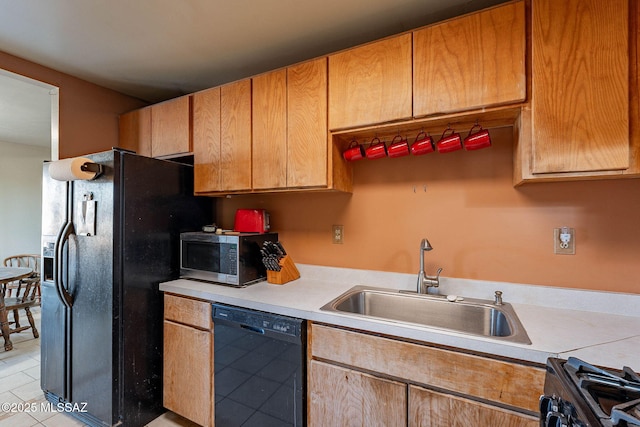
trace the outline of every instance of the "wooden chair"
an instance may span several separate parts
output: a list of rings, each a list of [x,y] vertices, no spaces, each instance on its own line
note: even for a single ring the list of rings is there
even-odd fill
[[[34,338],[38,338],[39,334],[34,322],[30,307],[40,305],[41,298],[40,281],[40,255],[21,254],[8,257],[4,259],[4,267],[27,267],[33,270],[32,274],[28,277],[15,281],[3,283],[2,286],[0,300],[0,328],[5,341],[5,350],[10,350],[12,347],[9,337],[10,334],[20,332],[27,329],[32,328]],[[24,309],[29,325],[21,326],[19,310]],[[8,313],[13,312],[13,322],[8,322]]]
[[[19,255],[14,255],[4,259],[4,267],[27,267],[33,269],[33,275],[28,279],[38,279],[38,283],[36,291],[38,305],[40,302],[40,268],[40,256],[31,254],[23,254]],[[7,284],[7,296],[11,296],[13,290],[17,288],[20,283],[17,281],[12,283]]]
[[[39,277],[32,277],[19,280],[16,290],[15,297],[5,297],[7,292],[7,288],[3,286],[0,295],[0,327],[5,343],[5,350],[12,350],[12,345],[9,336],[13,333],[17,333],[27,329],[31,328],[34,338],[38,338],[39,335],[30,307],[38,305],[37,291],[41,282]],[[29,323],[29,325],[21,326],[18,313],[19,309],[24,309]],[[12,328],[7,318],[10,311],[12,311],[14,318],[13,326]]]

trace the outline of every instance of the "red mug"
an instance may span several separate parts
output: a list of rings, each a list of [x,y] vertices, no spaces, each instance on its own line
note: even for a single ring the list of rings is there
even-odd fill
[[[416,137],[416,138],[410,149],[413,155],[421,155],[433,152],[435,148],[432,137],[424,132],[420,132]]]
[[[491,146],[491,141],[490,136],[488,130],[483,129],[479,124],[475,124],[471,129],[468,136],[464,140],[464,148],[467,150],[475,150],[485,148]],[[476,128],[480,128],[476,133],[472,132]]]
[[[347,161],[354,161],[359,160],[365,157],[365,151],[363,146],[357,143],[357,141],[352,141],[347,149],[343,153],[343,158]],[[355,147],[354,145],[355,142]]]
[[[385,144],[378,139],[380,138],[374,138],[371,143],[370,146],[365,149],[365,152],[367,159],[377,159],[382,158],[387,156],[387,148]]]
[[[395,158],[404,156],[409,155],[410,151],[409,150],[408,140],[404,139],[399,135],[398,135],[393,138],[391,143],[387,149],[389,158]]]
[[[437,148],[439,153],[447,153],[451,152],[456,151],[462,148],[462,141],[459,133],[455,133],[454,130],[449,127],[443,133],[441,139],[437,143]],[[452,133],[446,136],[445,136],[449,130]]]

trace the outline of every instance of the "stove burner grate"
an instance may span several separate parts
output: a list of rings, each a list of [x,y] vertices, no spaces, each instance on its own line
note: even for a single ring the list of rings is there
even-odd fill
[[[640,377],[628,367],[624,367],[621,376],[596,367],[576,358],[569,358],[564,365],[564,369],[569,375],[591,409],[601,420],[610,420],[612,426],[640,426]]]

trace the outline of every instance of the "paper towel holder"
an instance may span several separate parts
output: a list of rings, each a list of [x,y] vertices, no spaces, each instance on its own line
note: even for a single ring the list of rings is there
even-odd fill
[[[91,162],[86,162],[80,166],[80,169],[84,172],[90,172],[95,174],[93,178],[91,178],[91,180],[95,179],[103,173],[104,169],[102,165],[100,164],[95,163]]]

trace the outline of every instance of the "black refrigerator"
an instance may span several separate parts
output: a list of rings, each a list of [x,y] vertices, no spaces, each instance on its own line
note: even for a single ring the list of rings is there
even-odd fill
[[[162,414],[162,338],[163,302],[159,287],[160,282],[179,278],[179,232],[197,230],[214,219],[213,199],[193,197],[193,167],[185,164],[139,156],[125,151],[113,150],[86,156],[92,168],[100,167],[100,174],[93,180],[56,180],[49,176],[50,163],[44,163],[43,190],[41,313],[41,386],[47,400],[59,410],[66,410],[86,424],[94,426],[142,426]]]

